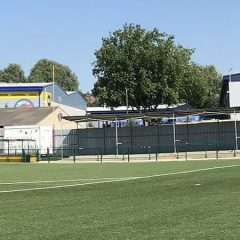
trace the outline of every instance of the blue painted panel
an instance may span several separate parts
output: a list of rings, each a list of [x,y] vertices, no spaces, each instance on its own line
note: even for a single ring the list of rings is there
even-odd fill
[[[9,87],[5,86],[7,87],[0,87],[0,91],[41,91],[43,90],[43,86],[20,86],[16,87],[12,86],[11,87],[7,86]]]
[[[80,94],[76,93],[68,94],[59,86],[55,84],[54,93],[54,102],[65,105],[83,110],[85,110],[86,112],[87,104],[85,100]],[[52,95],[53,93],[53,85],[49,86],[47,86],[45,87],[46,91],[51,93]]]

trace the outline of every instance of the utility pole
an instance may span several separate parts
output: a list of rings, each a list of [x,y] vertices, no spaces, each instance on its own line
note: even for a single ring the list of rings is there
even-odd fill
[[[127,113],[128,115],[128,89],[126,87],[126,103]]]

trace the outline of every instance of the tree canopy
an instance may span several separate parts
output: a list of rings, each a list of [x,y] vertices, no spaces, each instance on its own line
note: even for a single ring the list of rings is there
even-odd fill
[[[159,32],[156,28],[151,31],[147,31],[138,25],[127,24],[121,29],[110,33],[108,37],[102,39],[102,45],[100,49],[95,52],[96,61],[93,64],[93,74],[97,79],[92,92],[99,100],[101,104],[105,104],[110,107],[114,107],[126,104],[126,93],[125,89],[128,89],[128,99],[129,105],[139,108],[142,107],[145,109],[154,108],[160,104],[166,104],[170,105],[182,102],[187,102],[195,107],[201,107],[212,106],[216,104],[220,81],[220,76],[213,66],[202,67],[192,62],[193,49],[186,48],[179,44],[175,44],[173,36]],[[198,89],[198,93],[196,95],[196,89]]]
[[[22,70],[20,65],[16,64],[9,64],[7,67],[0,71],[0,82],[13,83],[36,82],[53,82],[53,67],[54,65],[55,78],[55,82],[59,84],[64,90],[69,91],[78,91],[78,80],[76,75],[71,71],[69,67],[58,63],[54,61],[51,61],[46,59],[42,59],[37,62],[31,70],[30,75],[26,78],[23,70]]]
[[[52,82],[53,80],[53,65],[54,67],[54,74],[55,82],[59,84],[64,90],[69,91],[77,91],[78,89],[78,80],[76,75],[71,71],[69,67],[58,63],[54,61],[46,60],[48,59],[40,59],[34,66],[31,70],[28,78],[28,82]]]
[[[26,78],[24,74],[24,71],[22,70],[20,65],[16,64],[9,64],[8,66],[1,71],[0,72],[0,82],[13,83],[15,83],[26,82]]]
[[[221,86],[221,82],[222,76],[218,73],[213,65],[205,66],[201,66],[196,64],[192,64],[188,70],[187,77],[183,79],[182,84],[180,90],[180,99],[193,106],[197,108],[208,108],[217,107],[218,105]]]

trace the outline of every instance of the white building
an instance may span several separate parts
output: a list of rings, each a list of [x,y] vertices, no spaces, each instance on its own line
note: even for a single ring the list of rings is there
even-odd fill
[[[232,74],[223,76],[220,97],[219,105],[220,107],[229,108],[229,107],[234,108],[240,107],[240,73],[236,73],[238,74]],[[231,114],[231,119],[233,119],[240,120],[240,114],[233,114],[235,113]]]

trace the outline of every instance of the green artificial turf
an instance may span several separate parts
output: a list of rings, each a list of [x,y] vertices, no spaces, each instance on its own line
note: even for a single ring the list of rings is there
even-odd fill
[[[167,162],[154,163],[90,164],[0,164],[0,238],[5,240],[10,239],[87,239],[107,240],[114,239],[134,239],[138,240],[147,239],[238,239],[240,235],[239,225],[240,221],[240,210],[239,206],[240,190],[240,160],[230,160],[208,161]],[[238,166],[229,168],[215,169],[204,171],[123,181],[80,186],[19,192],[1,192],[5,190],[21,189],[94,182],[93,178],[100,182],[102,178],[116,178],[157,175],[202,169],[220,166],[234,165]],[[10,185],[2,184],[9,182],[20,182],[28,181],[33,183],[25,183]],[[41,181],[58,181],[59,182],[38,182]],[[79,179],[75,182],[66,181]]]

